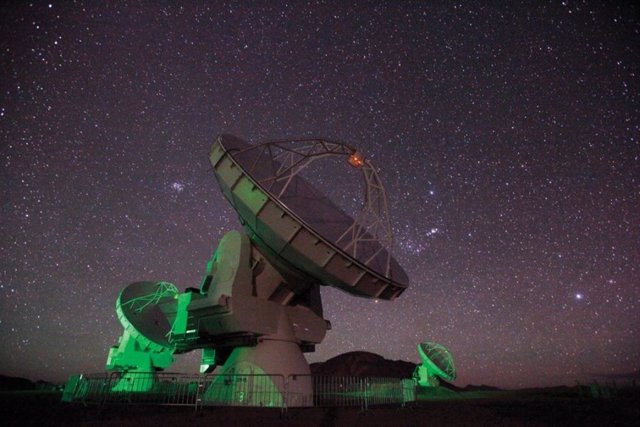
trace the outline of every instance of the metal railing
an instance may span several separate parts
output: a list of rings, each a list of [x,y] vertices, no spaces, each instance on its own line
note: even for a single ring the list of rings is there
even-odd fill
[[[307,396],[305,400],[309,404],[304,406],[347,407],[361,407],[364,411],[370,406],[396,404],[403,405],[408,402],[415,400],[415,386],[412,380],[405,380],[396,378],[341,376],[309,376],[312,382],[313,390],[312,394]],[[289,376],[289,383],[293,377]]]
[[[107,404],[153,404],[183,406],[195,406],[202,393],[202,378],[198,375],[159,373],[129,373],[123,374],[116,372],[109,374],[109,387],[106,391],[103,402]]]
[[[216,374],[198,375],[163,373],[114,373],[79,375],[70,378],[63,393],[63,401],[87,404],[135,404],[192,406],[196,409],[203,406],[242,406],[278,408],[319,406],[328,407],[360,407],[363,411],[374,405],[402,405],[415,399],[415,383],[409,379],[387,378],[365,378],[349,376],[329,376],[295,375],[290,376],[258,374],[220,375]]]
[[[204,377],[204,393],[201,398],[201,406],[244,406],[286,408],[286,386],[283,375],[249,374],[242,375],[208,375]]]

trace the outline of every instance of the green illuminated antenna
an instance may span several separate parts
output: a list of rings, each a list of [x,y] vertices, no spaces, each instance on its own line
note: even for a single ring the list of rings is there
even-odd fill
[[[231,135],[220,135],[212,145],[209,159],[222,194],[237,213],[244,232],[233,230],[224,235],[207,267],[200,288],[189,288],[182,294],[169,282],[136,282],[125,288],[117,299],[116,310],[124,331],[119,343],[109,353],[107,369],[122,374],[113,391],[149,391],[155,386],[152,380],[138,387],[133,380],[136,374],[168,369],[176,354],[202,349],[201,372],[216,372],[220,382],[228,375],[269,375],[283,378],[296,377],[296,381],[287,385],[289,393],[281,396],[288,406],[305,406],[310,403],[301,397],[312,394],[311,371],[303,353],[312,352],[324,338],[330,324],[323,316],[320,286],[330,286],[359,297],[394,301],[409,285],[408,275],[390,253],[393,240],[386,193],[375,168],[359,151],[345,143],[323,139],[303,139],[267,142],[253,145]],[[363,206],[353,217],[307,180],[313,175],[309,165],[325,158],[340,160],[339,165],[358,171],[364,185]],[[217,401],[223,398],[216,383],[204,393],[203,399]],[[255,405],[262,405],[258,392],[247,395]],[[268,388],[282,392],[284,385],[273,383]]]
[[[456,377],[456,371],[451,353],[443,346],[437,343],[431,342],[423,342],[417,346],[419,354],[423,363],[417,367],[414,373],[414,377],[422,387],[433,387],[439,384],[438,378],[448,381],[453,381]]]

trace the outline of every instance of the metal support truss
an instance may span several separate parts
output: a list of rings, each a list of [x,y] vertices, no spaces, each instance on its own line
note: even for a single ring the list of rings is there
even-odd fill
[[[167,282],[158,282],[158,287],[156,291],[150,294],[130,299],[130,300],[123,304],[123,306],[130,306],[132,310],[138,313],[143,311],[147,306],[156,305],[162,299],[167,297],[174,298],[180,293],[174,284]]]

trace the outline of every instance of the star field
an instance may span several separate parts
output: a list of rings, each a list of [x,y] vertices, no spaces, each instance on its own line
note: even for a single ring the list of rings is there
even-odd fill
[[[419,362],[415,344],[429,339],[450,348],[458,369],[458,385],[483,383],[506,387],[572,384],[602,375],[638,374],[640,367],[640,31],[638,6],[582,2],[453,3],[395,2],[188,2],[180,6],[161,3],[21,2],[0,6],[0,202],[0,374],[59,381],[74,373],[103,371],[108,350],[122,332],[113,307],[119,291],[131,281],[168,280],[182,289],[198,285],[209,257],[226,231],[241,228],[235,214],[220,194],[208,161],[208,150],[216,135],[227,132],[252,141],[319,135],[358,147],[378,168],[388,191],[396,244],[394,253],[412,281],[408,290],[394,302],[359,299],[330,288],[323,289],[325,316],[334,326],[316,352],[306,356],[313,363],[354,349],[374,352],[389,358]],[[358,204],[360,183],[318,170],[313,179],[349,210]],[[174,371],[197,372],[199,353],[181,356]]]

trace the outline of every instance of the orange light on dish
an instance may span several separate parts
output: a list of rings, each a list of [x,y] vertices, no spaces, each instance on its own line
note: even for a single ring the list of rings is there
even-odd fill
[[[348,158],[348,162],[353,166],[359,168],[363,166],[364,164],[364,158],[362,154],[358,151],[354,151]]]

